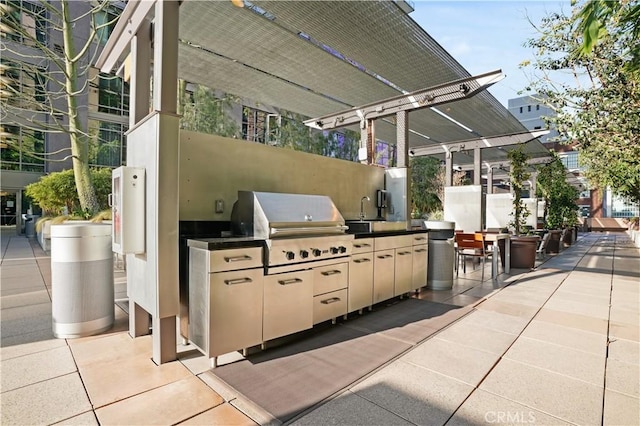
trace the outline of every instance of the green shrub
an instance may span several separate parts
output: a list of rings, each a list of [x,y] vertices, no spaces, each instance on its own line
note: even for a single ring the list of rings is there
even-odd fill
[[[26,187],[26,195],[30,197],[43,211],[43,215],[48,216],[59,216],[65,214],[69,214],[86,218],[91,215],[87,215],[81,210],[74,178],[74,174],[72,169],[68,169],[60,172],[54,172],[42,177],[39,181],[31,184]],[[111,169],[107,168],[91,169],[92,179],[100,209],[104,210],[108,209],[108,195],[111,191]]]

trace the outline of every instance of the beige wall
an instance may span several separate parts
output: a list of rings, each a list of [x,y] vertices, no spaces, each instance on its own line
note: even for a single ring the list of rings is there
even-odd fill
[[[273,147],[251,142],[185,131],[180,132],[180,157],[179,220],[206,220],[225,221],[230,220],[231,210],[239,190],[327,195],[332,199],[345,219],[358,219],[361,198],[366,195],[372,199],[365,203],[365,209],[368,219],[377,216],[375,202],[377,189],[384,189],[384,169],[343,160],[339,160],[282,148]],[[218,198],[224,201],[224,213],[215,214],[215,202]]]

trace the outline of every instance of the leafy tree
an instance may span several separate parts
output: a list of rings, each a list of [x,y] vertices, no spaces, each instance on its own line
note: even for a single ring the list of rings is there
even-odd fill
[[[81,209],[86,212],[95,213],[100,209],[89,167],[89,151],[90,139],[86,125],[81,119],[85,105],[82,97],[86,95],[91,80],[89,73],[94,57],[98,52],[96,41],[114,21],[107,19],[110,1],[81,2],[87,8],[77,16],[72,16],[70,0],[61,0],[54,2],[41,0],[36,2],[3,1],[0,8],[3,27],[3,35],[0,46],[3,58],[3,68],[19,71],[4,73],[3,79],[8,78],[7,91],[1,98],[1,117],[3,125],[18,126],[37,132],[58,133],[68,135],[70,146],[62,151],[70,151],[74,172],[75,186]],[[86,41],[80,45],[73,29],[83,21],[89,21],[90,30]],[[31,75],[32,86],[16,90],[21,87],[18,78],[25,73]],[[52,34],[58,32],[61,45],[48,41],[46,35],[47,28]],[[8,149],[29,149],[13,140],[6,139]],[[27,153],[46,161],[56,161],[50,157],[34,151]],[[40,68],[40,64],[49,64],[49,69]],[[61,152],[55,152],[48,155],[57,155]]]
[[[541,94],[540,101],[553,109],[558,116],[546,118],[548,122],[557,128],[564,143],[574,143],[579,152],[581,164],[585,167],[585,175],[593,186],[603,188],[609,186],[616,194],[636,202],[640,202],[640,73],[630,71],[629,66],[633,59],[632,51],[638,47],[638,39],[622,21],[621,14],[629,9],[617,6],[612,8],[612,13],[605,30],[598,32],[598,43],[593,45],[590,55],[575,55],[582,47],[581,13],[583,9],[576,7],[571,15],[553,14],[543,19],[539,28],[540,34],[538,38],[529,40],[526,44],[537,51],[534,63],[522,63],[533,68],[533,75],[530,88]],[[573,76],[573,80],[567,80],[566,75]]]
[[[232,95],[226,94],[220,98],[216,96],[215,91],[204,86],[196,84],[192,93],[188,95],[185,90],[186,84],[185,80],[180,80],[179,85],[179,112],[181,116],[180,121],[181,128],[187,130],[233,138],[238,138],[240,135],[240,129],[236,121],[231,118],[228,113],[231,109],[233,105],[238,99]]]
[[[524,152],[522,144],[516,148],[509,151],[507,155],[510,162],[510,180],[512,189],[514,194],[512,215],[513,219],[510,224],[514,229],[515,235],[520,235],[521,231],[526,224],[526,219],[530,214],[530,212],[522,200],[522,193],[524,188],[524,184],[530,176],[527,162],[529,158],[528,154]]]
[[[412,217],[420,218],[429,213],[442,210],[442,198],[443,181],[441,177],[443,170],[439,160],[433,157],[428,157],[412,157],[410,161],[411,185]]]
[[[45,215],[61,215],[65,212],[86,218],[90,217],[82,207],[77,193],[74,175],[74,171],[71,169],[59,172],[55,172],[42,177],[39,181],[28,185],[25,189],[26,195],[30,197],[34,203],[41,207]],[[111,170],[108,168],[90,169],[92,180],[95,186],[98,204],[98,210],[103,210],[108,208],[108,195],[111,191]]]
[[[577,16],[578,29],[582,32],[582,44],[579,49],[579,54],[587,56],[591,55],[598,42],[608,36],[609,28],[613,27],[614,31],[624,31],[630,33],[634,42],[628,46],[628,53],[630,60],[625,66],[630,71],[634,72],[640,70],[640,3],[629,0],[591,0],[584,2]]]
[[[342,132],[334,131],[314,131],[304,124],[305,119],[302,115],[283,110],[280,110],[280,118],[272,130],[271,141],[275,146],[284,147],[328,157],[343,159],[353,161],[357,160],[357,155],[359,144],[359,135],[357,132],[346,130]]]
[[[558,157],[555,154],[553,161],[538,168],[537,183],[537,192],[545,201],[545,211],[544,216],[547,229],[557,229],[569,224],[574,224],[577,219],[577,211],[578,207],[575,201],[579,194],[578,190],[567,182],[566,177],[567,170]]]

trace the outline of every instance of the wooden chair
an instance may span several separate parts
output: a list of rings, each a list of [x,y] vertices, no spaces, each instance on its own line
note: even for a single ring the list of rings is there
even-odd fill
[[[466,272],[466,260],[467,256],[481,259],[482,271],[481,280],[484,281],[484,271],[487,258],[492,255],[492,250],[487,250],[483,233],[459,233],[455,235],[457,264],[456,265],[456,275],[458,275],[459,269],[459,263],[461,259],[463,263],[463,272]]]

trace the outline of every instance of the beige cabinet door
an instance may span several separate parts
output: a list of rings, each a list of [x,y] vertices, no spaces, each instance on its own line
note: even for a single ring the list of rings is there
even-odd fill
[[[264,276],[264,304],[263,339],[266,341],[313,327],[313,270],[308,270]]]
[[[262,340],[263,294],[263,269],[258,269],[245,270],[210,274],[209,325],[209,357],[215,356],[261,344]]]
[[[384,250],[376,251],[374,255],[374,271],[373,302],[374,304],[391,298],[394,296],[394,280],[395,258],[395,249]]]
[[[373,298],[374,256],[373,252],[352,255],[349,265],[348,294],[348,312],[351,312],[372,306],[373,302]]]
[[[394,292],[394,296],[398,296],[410,292],[412,289],[412,270],[413,252],[412,247],[403,247],[401,248],[395,249],[395,271]]]
[[[428,252],[428,244],[422,245],[417,245],[413,247],[412,282],[412,289],[416,290],[427,285]]]

